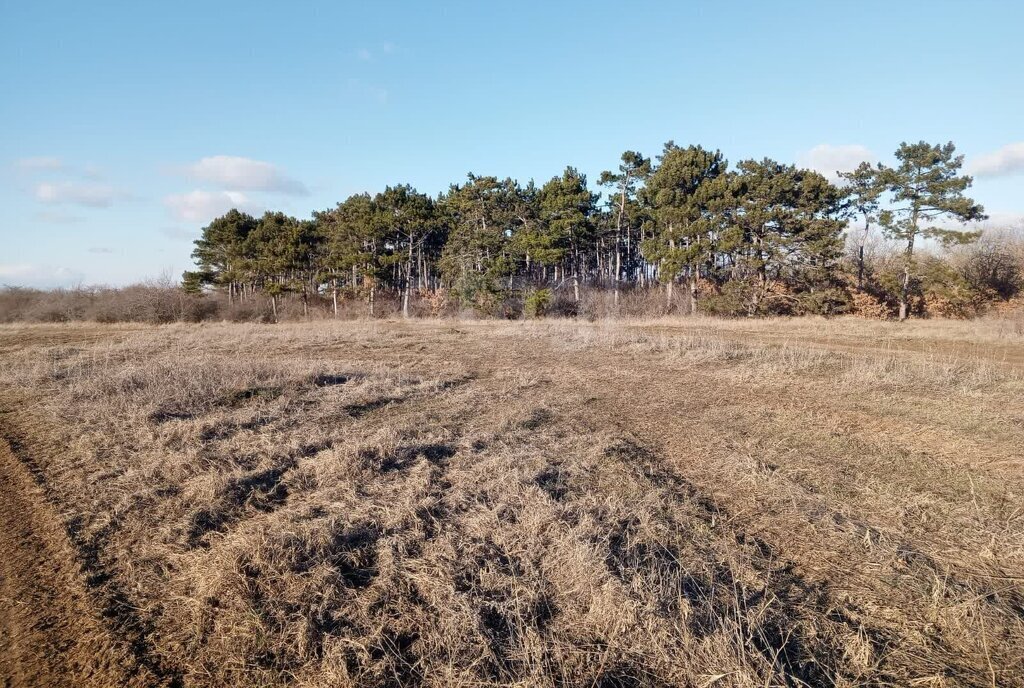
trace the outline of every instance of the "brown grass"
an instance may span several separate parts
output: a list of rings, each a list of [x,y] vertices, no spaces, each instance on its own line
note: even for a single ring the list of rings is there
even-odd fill
[[[1015,321],[882,323],[848,320],[669,320],[608,322],[321,322],[302,325],[0,326],[0,433],[34,486],[18,509],[46,514],[63,529],[24,526],[51,544],[44,555],[25,550],[25,535],[3,534],[0,545],[11,552],[0,613],[12,615],[13,598],[44,556],[57,559],[68,594],[35,597],[37,609],[2,628],[0,672],[9,683],[45,685],[62,671],[95,677],[107,665],[109,681],[188,686],[700,686],[1024,686],[1024,329]],[[83,637],[38,648],[34,664],[25,643],[44,624],[78,627]],[[82,670],[82,648],[92,648],[97,661]]]

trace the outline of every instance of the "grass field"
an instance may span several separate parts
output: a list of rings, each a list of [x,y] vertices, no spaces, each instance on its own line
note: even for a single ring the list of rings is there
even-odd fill
[[[850,320],[724,321],[699,319],[614,323],[417,321],[280,325],[0,326],[0,677],[7,685],[324,686],[1024,686],[1024,328],[1019,321],[882,323]]]

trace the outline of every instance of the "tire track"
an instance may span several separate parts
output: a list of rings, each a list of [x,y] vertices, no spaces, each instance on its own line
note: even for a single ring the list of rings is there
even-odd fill
[[[97,545],[79,532],[77,520],[65,521],[51,504],[51,487],[47,482],[45,465],[59,448],[40,420],[24,412],[28,399],[20,395],[0,397],[0,451],[3,455],[0,471],[4,478],[0,496],[3,528],[0,545],[7,554],[4,564],[5,600],[30,600],[13,611],[12,644],[14,658],[26,668],[22,674],[7,680],[10,685],[180,686],[180,678],[165,671],[151,658],[146,632],[126,594],[120,589],[111,573],[102,566]],[[33,637],[42,632],[39,642],[33,641],[28,656],[18,649],[17,636]],[[6,641],[0,648],[0,658],[7,653]]]
[[[30,472],[14,453],[7,441],[0,439],[0,546],[4,553],[0,560],[0,683],[6,686],[161,686],[161,681],[109,632],[91,598],[78,555],[67,534]]]

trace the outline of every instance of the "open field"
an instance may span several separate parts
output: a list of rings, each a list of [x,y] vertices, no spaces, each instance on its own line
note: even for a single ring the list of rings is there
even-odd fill
[[[13,686],[490,686],[1024,686],[1024,329],[1019,321],[882,323],[850,320],[728,321],[700,319],[617,323],[417,321],[247,325],[0,326],[0,679]]]

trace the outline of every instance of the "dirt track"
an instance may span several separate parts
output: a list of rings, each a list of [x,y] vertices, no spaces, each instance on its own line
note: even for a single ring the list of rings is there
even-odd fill
[[[100,619],[79,564],[80,559],[59,520],[26,466],[17,456],[7,441],[0,439],[0,581],[0,645],[3,649],[3,660],[0,664],[0,678],[5,686],[76,687],[81,686],[152,685],[156,682],[135,667],[129,652],[111,638]]]

